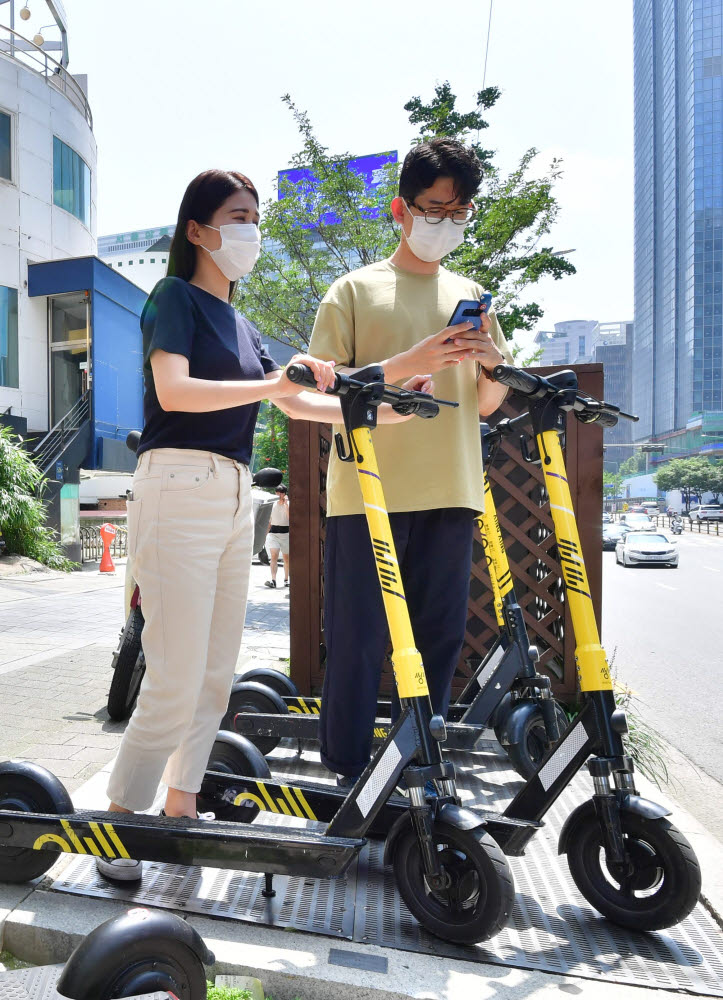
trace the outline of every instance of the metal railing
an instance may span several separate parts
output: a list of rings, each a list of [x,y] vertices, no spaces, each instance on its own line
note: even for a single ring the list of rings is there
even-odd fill
[[[723,521],[720,520],[706,519],[701,520],[689,518],[686,514],[682,514],[681,519],[684,531],[688,531],[700,534],[703,533],[723,537]],[[656,528],[666,529],[670,529],[672,519],[666,514],[653,514],[649,516]],[[621,522],[622,517],[625,512],[619,511],[613,515],[614,519],[617,523]]]
[[[68,98],[84,117],[89,126],[93,127],[92,114],[88,100],[80,85],[64,67],[33,42],[7,26],[0,24],[0,54],[7,56],[19,62],[27,68],[46,79],[48,83]]]
[[[81,562],[97,561],[101,559],[103,548],[103,542],[99,533],[101,525],[95,526],[82,525],[80,528]],[[116,534],[110,545],[110,554],[113,559],[127,557],[127,528],[116,524]]]
[[[60,457],[67,446],[90,416],[90,389],[86,391],[63,418],[55,424],[33,449],[33,458],[45,476]]]

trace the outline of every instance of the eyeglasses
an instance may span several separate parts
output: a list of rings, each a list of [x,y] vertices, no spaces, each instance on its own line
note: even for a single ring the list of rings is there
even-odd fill
[[[470,221],[476,214],[476,209],[470,207],[453,209],[434,208],[426,210],[412,201],[411,206],[421,212],[426,222],[432,225],[438,224],[448,217],[455,225],[464,225]],[[405,203],[409,210],[410,204]]]

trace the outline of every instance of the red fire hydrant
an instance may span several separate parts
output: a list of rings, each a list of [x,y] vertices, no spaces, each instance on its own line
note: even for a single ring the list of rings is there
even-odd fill
[[[110,544],[115,537],[117,532],[116,528],[113,524],[105,523],[99,528],[99,533],[103,542],[103,552],[99,568],[99,572],[104,573],[115,573],[115,567],[110,554]]]

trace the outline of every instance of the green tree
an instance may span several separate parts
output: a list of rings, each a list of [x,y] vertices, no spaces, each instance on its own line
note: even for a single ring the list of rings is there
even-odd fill
[[[350,169],[350,153],[331,154],[317,137],[308,114],[299,109],[288,94],[282,98],[294,118],[302,140],[301,150],[292,158],[291,168],[307,168],[319,183],[312,188],[282,182],[279,199],[263,205],[261,228],[264,247],[254,270],[240,285],[238,305],[266,336],[298,348],[307,346],[316,310],[330,284],[344,273],[391,255],[399,239],[387,208],[397,189],[397,166],[389,165],[373,195],[366,192],[363,179]],[[438,86],[429,105],[416,96],[405,105],[412,123],[419,126],[418,141],[443,134],[471,144],[485,169],[484,189],[477,201],[478,212],[461,247],[444,261],[447,266],[476,280],[494,294],[497,314],[508,339],[518,329],[530,329],[543,313],[536,303],[521,304],[522,292],[546,275],[557,279],[575,272],[573,265],[542,244],[560,210],[552,190],[560,174],[560,161],[555,160],[541,179],[528,176],[537,150],[527,150],[516,170],[504,177],[492,163],[493,153],[476,142],[473,136],[489,126],[482,114],[496,103],[501,93],[493,86],[478,92],[475,109],[460,112],[448,82]]]
[[[288,416],[276,407],[267,403],[263,403],[254,440],[254,469],[268,466],[280,469],[286,477],[289,465],[288,452]]]
[[[21,446],[21,442],[8,428],[0,426],[0,533],[4,541],[7,554],[23,555],[57,569],[70,570],[74,565],[64,557],[57,541],[57,533],[45,525],[46,507],[41,498],[46,482],[31,457]]]
[[[690,506],[692,494],[700,496],[708,492],[718,492],[717,487],[720,483],[718,469],[706,459],[700,456],[695,456],[690,458],[673,460],[666,464],[655,474],[654,479],[659,489],[663,491],[667,491],[676,489],[681,491],[686,508]]]
[[[604,497],[617,497],[621,493],[623,478],[622,473],[613,473],[604,471],[603,475]]]
[[[646,458],[644,453],[640,452],[636,452],[620,464],[619,471],[622,474],[623,478],[636,475],[644,471],[646,467]]]

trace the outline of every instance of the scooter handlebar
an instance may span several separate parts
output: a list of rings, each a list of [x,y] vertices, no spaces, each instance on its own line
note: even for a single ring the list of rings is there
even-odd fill
[[[494,367],[492,371],[492,377],[497,381],[507,386],[520,394],[529,396],[537,392],[541,384],[541,378],[516,367],[504,364],[501,364]]]
[[[317,383],[312,370],[309,366],[296,363],[286,366],[285,373],[288,379],[295,384],[302,385],[309,388],[316,388]],[[342,376],[338,374],[335,377],[334,385],[325,391],[329,394],[336,394],[340,391]]]

